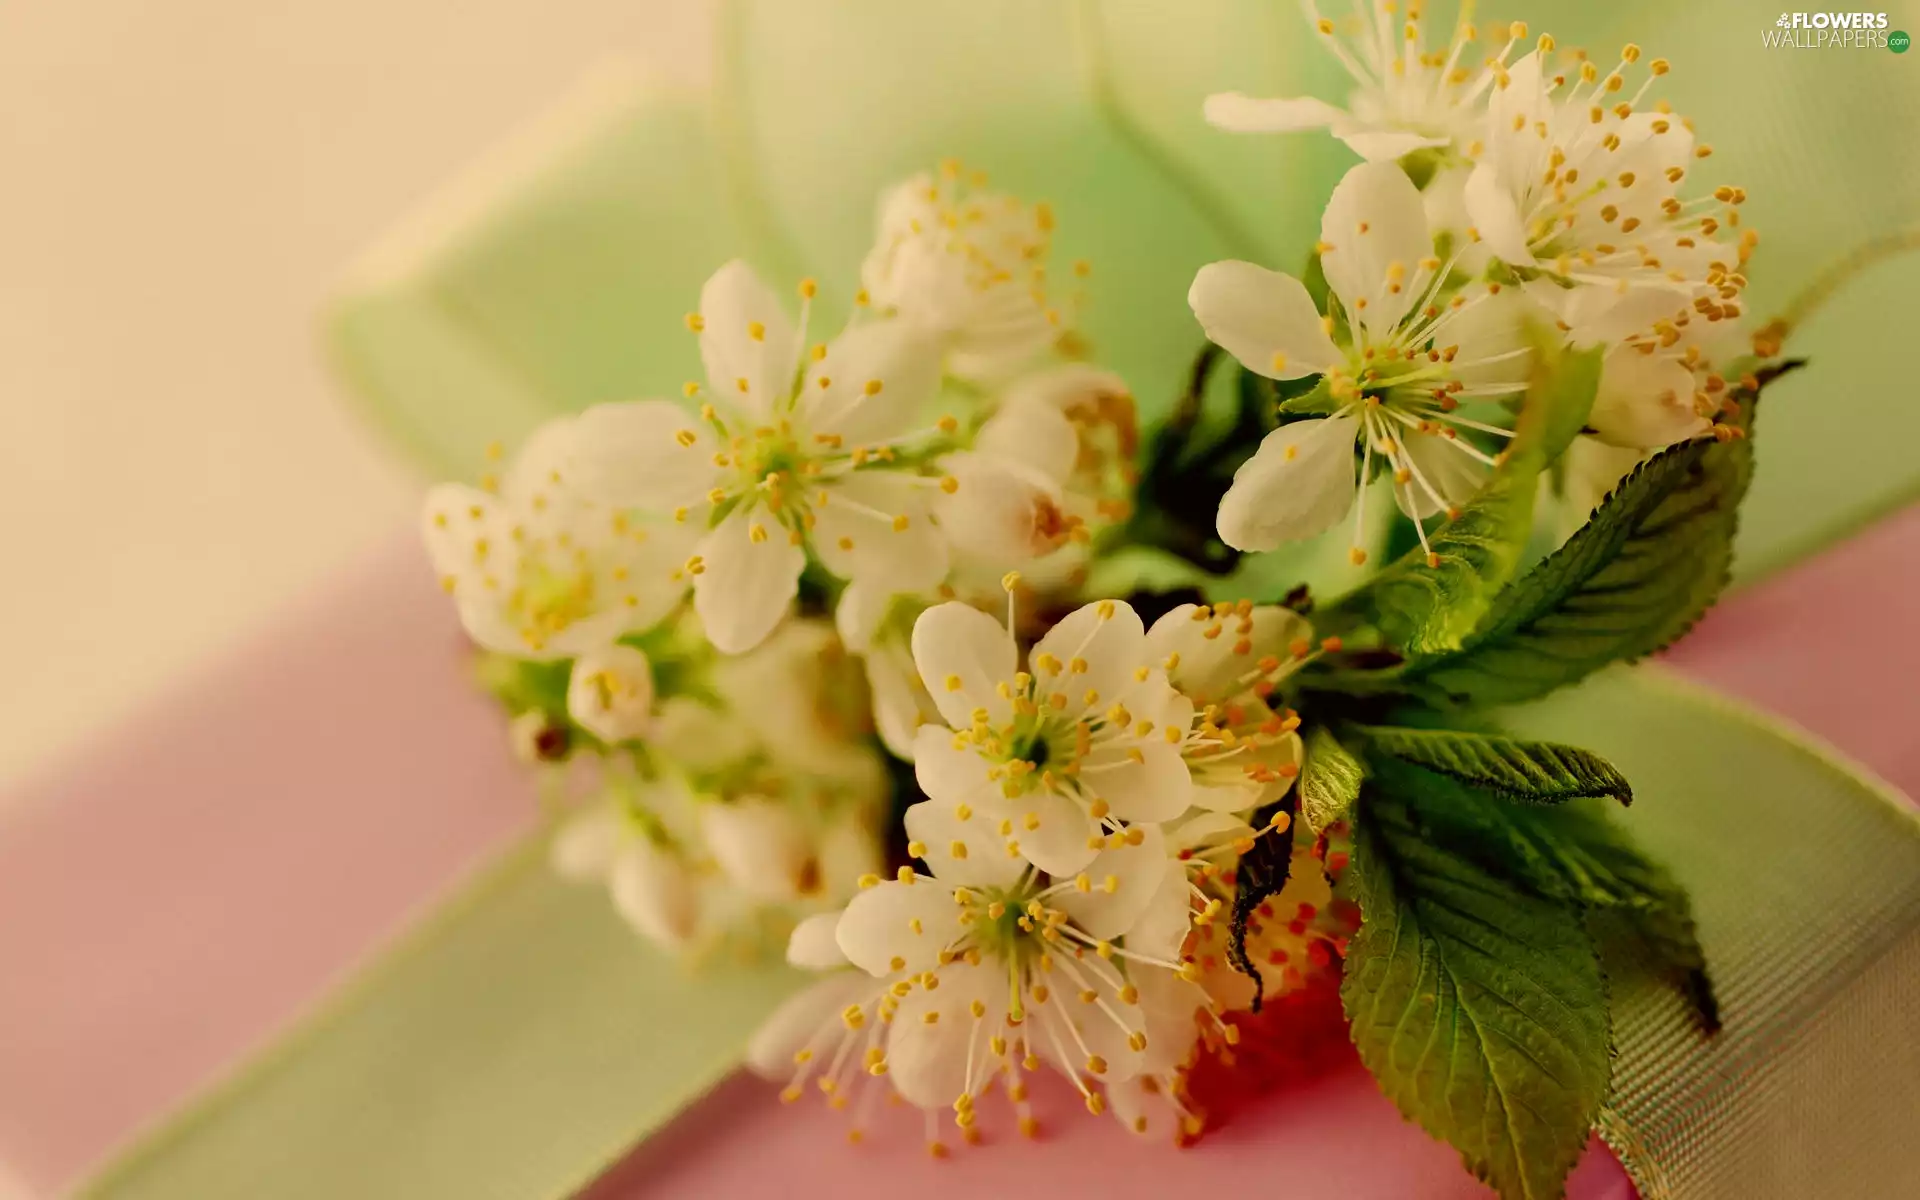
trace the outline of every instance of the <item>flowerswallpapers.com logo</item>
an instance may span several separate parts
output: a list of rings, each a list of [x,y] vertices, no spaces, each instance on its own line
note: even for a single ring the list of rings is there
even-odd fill
[[[1816,49],[1841,49],[1894,48],[1896,53],[1904,50],[1908,42],[1906,34],[1889,30],[1888,14],[1880,12],[1791,12],[1781,14],[1773,27],[1762,31],[1764,46],[1775,48]],[[1893,47],[1893,39],[1898,39],[1900,45]]]

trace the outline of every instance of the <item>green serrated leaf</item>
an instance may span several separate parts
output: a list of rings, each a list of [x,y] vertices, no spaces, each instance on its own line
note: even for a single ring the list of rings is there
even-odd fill
[[[1587,417],[1598,375],[1597,352],[1550,349],[1542,338],[1536,349],[1537,365],[1502,466],[1463,510],[1428,539],[1430,547],[1404,555],[1335,606],[1335,616],[1365,620],[1378,628],[1389,645],[1409,656],[1435,655],[1458,649],[1478,625],[1518,567],[1530,531],[1537,484],[1554,448],[1563,448]]]
[[[1240,855],[1235,867],[1235,896],[1230,918],[1227,954],[1235,969],[1253,980],[1255,989],[1251,1006],[1253,1012],[1259,1012],[1263,1003],[1264,979],[1245,949],[1249,921],[1260,904],[1284,889],[1289,879],[1292,859],[1293,839],[1289,822],[1289,830],[1264,834],[1255,838],[1251,849]],[[1290,791],[1279,800],[1255,813],[1251,822],[1256,829],[1266,829],[1278,813],[1285,812],[1290,819],[1297,812],[1298,793]]]
[[[1406,798],[1371,788],[1361,806],[1350,873],[1364,921],[1348,948],[1342,995],[1360,1057],[1404,1114],[1458,1149],[1467,1168],[1510,1200],[1557,1197],[1583,1149],[1608,1087],[1610,1031],[1605,987],[1596,952],[1578,908],[1531,893],[1435,838]]]
[[[1304,764],[1296,785],[1301,814],[1316,835],[1348,816],[1360,792],[1365,773],[1363,762],[1346,750],[1326,726],[1318,724],[1306,731]]]
[[[1632,798],[1631,786],[1618,770],[1600,756],[1573,746],[1446,729],[1420,729],[1391,726],[1360,726],[1368,748],[1448,777],[1465,785],[1509,799],[1532,804],[1557,804],[1571,799],[1609,797],[1628,805]]]
[[[1604,923],[1609,932],[1636,944],[1633,949],[1687,993],[1709,1033],[1719,1027],[1719,1013],[1686,893],[1665,869],[1645,856],[1603,806],[1581,799],[1554,806],[1518,806],[1450,777],[1386,756],[1371,763],[1380,787],[1397,796],[1418,796],[1423,831],[1433,838],[1541,899],[1576,905]]]
[[[1726,583],[1731,565],[1738,507],[1753,474],[1751,437],[1727,443],[1699,440],[1672,446],[1640,465],[1612,494],[1573,537],[1497,599],[1484,624],[1456,654],[1410,669],[1406,677],[1437,697],[1456,704],[1499,705],[1531,699],[1578,680],[1607,663],[1639,659],[1666,646],[1686,632],[1713,603]]]

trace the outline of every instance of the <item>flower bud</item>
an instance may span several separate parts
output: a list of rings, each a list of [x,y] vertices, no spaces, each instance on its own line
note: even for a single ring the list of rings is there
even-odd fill
[[[575,723],[609,744],[644,737],[651,726],[654,686],[649,662],[642,650],[618,644],[581,655],[573,665],[567,697],[568,711]]]
[[[509,742],[515,757],[524,764],[532,765],[564,761],[569,754],[572,740],[567,727],[549,716],[546,712],[535,709],[520,713],[511,723],[509,729]]]
[[[943,465],[960,484],[951,495],[941,495],[934,511],[944,533],[957,548],[995,567],[1018,565],[1050,552],[1064,543],[1070,526],[1056,491],[1021,466],[981,454],[963,453],[948,456]]]
[[[716,862],[730,881],[743,892],[758,899],[777,902],[787,901],[819,890],[820,868],[808,838],[790,809],[779,802],[762,797],[746,797],[739,800],[702,805],[700,812],[701,828]]]
[[[677,854],[641,836],[626,844],[614,862],[608,879],[616,911],[636,930],[665,949],[679,949],[691,938],[698,924],[698,896],[693,875]]]
[[[1601,379],[1588,420],[1601,441],[1615,447],[1652,450],[1705,432],[1710,422],[1698,412],[1694,404],[1695,376],[1678,358],[1645,354],[1633,346],[1622,346],[1609,351],[1603,363]]]

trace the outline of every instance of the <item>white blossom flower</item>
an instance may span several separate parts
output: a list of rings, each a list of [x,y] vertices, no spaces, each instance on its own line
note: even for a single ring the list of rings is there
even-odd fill
[[[444,588],[452,594],[467,633],[485,648],[525,659],[565,658],[611,645],[621,634],[650,628],[674,608],[684,588],[672,578],[685,554],[685,540],[671,523],[646,523],[584,497],[571,468],[581,428],[574,418],[559,418],[536,430],[492,491],[449,483],[431,489],[424,504],[424,539]]]
[[[1029,372],[1009,384],[1001,394],[999,413],[1022,412],[1032,409],[1051,410],[1064,416],[1075,436],[1070,460],[1064,454],[1065,443],[1056,432],[1037,429],[1038,417],[998,427],[992,436],[983,428],[981,437],[990,452],[1008,454],[1013,446],[1036,468],[1060,483],[1069,524],[1090,528],[1128,518],[1138,477],[1139,426],[1136,403],[1125,381],[1113,372],[1089,363],[1068,362]],[[1045,446],[1045,458],[1035,452]]]
[[[1403,172],[1392,164],[1363,164],[1350,170],[1336,187],[1324,212],[1319,252],[1330,290],[1330,310],[1323,318],[1299,279],[1243,262],[1216,262],[1200,269],[1188,299],[1207,336],[1255,373],[1280,381],[1324,374],[1335,409],[1331,416],[1292,421],[1271,432],[1237,473],[1220,509],[1218,527],[1224,542],[1242,550],[1263,550],[1323,533],[1356,508],[1354,561],[1365,561],[1358,544],[1374,454],[1380,454],[1392,474],[1396,502],[1415,522],[1461,505],[1477,489],[1494,457],[1459,434],[1468,429],[1500,439],[1509,431],[1459,413],[1460,402],[1507,396],[1525,389],[1531,357],[1526,325],[1530,304],[1517,290],[1488,282],[1445,295],[1451,267],[1435,258],[1420,194]],[[1356,477],[1355,442],[1362,448]]]
[[[964,379],[985,380],[1003,377],[1035,358],[1056,340],[1060,318],[1046,300],[1045,273],[1054,217],[1046,205],[1028,205],[1011,196],[984,189],[984,178],[948,161],[936,175],[920,174],[890,189],[880,200],[877,241],[861,267],[866,297],[878,312],[896,315],[945,347],[949,370]]]
[[[1095,1115],[1107,1110],[1107,1097],[1143,1078],[1178,1105],[1180,1078],[1199,1027],[1212,1014],[1205,994],[1188,980],[1199,968],[1176,957],[1188,927],[1189,889],[1156,827],[1137,827],[1071,878],[1052,881],[940,801],[925,801],[908,809],[909,850],[926,859],[931,875],[903,868],[896,880],[868,879],[833,927],[829,946],[824,919],[802,924],[790,944],[789,960],[818,968],[851,963],[783,1006],[753,1041],[748,1061],[773,1077],[792,1071],[786,1097],[796,1100],[810,1080],[841,1106],[864,1077],[869,1084],[853,1115],[858,1123],[886,1085],[928,1112],[951,1108],[963,1132],[975,1125],[974,1101],[1001,1078],[1027,1133],[1035,1131],[1021,1072],[1047,1062],[1073,1083]],[[1156,924],[1170,933],[1142,938]],[[945,1149],[930,1127],[935,1153]]]
[[[643,738],[651,727],[654,687],[651,665],[645,653],[632,646],[618,644],[585,652],[572,663],[567,696],[568,714],[576,724],[604,742],[613,743]]]
[[[805,318],[797,331],[772,292],[743,264],[734,261],[710,278],[689,325],[699,331],[710,391],[697,419],[672,402],[652,400],[600,406],[579,417],[584,482],[609,504],[653,510],[709,527],[687,563],[699,616],[712,643],[724,653],[739,653],[757,644],[780,622],[794,598],[808,550],[832,573],[904,592],[934,586],[948,571],[948,545],[929,518],[929,495],[941,481],[922,468],[955,423],[931,420],[922,412],[940,377],[937,352],[904,321],[877,320],[853,326],[830,344],[804,355]]]
[[[1314,656],[1311,625],[1300,615],[1279,606],[1256,606],[1245,600],[1236,604],[1176,606],[1158,619],[1147,633],[1148,648],[1190,709],[1181,750],[1193,782],[1192,805],[1215,812],[1245,812],[1278,801],[1291,787],[1304,759],[1297,714],[1268,705],[1277,685]]]
[[[1084,522],[1068,512],[1066,487],[1078,461],[1079,439],[1074,425],[1060,408],[1015,394],[977,431],[972,448],[945,457],[941,468],[958,483],[954,491],[937,499],[936,515],[956,549],[996,571],[1022,566],[1063,546]]]
[[[1228,927],[1223,921],[1197,925],[1190,952],[1202,971],[1199,983],[1223,1012],[1249,1010],[1257,993],[1269,1001],[1331,971],[1336,964],[1335,939],[1347,931],[1333,915],[1333,896],[1323,863],[1313,855],[1309,844],[1294,842],[1292,829],[1271,834],[1293,842],[1287,885],[1257,906],[1248,921],[1244,946],[1248,961],[1261,975],[1258,983],[1234,964],[1227,951]],[[1232,893],[1219,881],[1239,856],[1226,844],[1230,854],[1220,860],[1221,872],[1211,877],[1222,898]],[[1232,838],[1243,846],[1251,831],[1234,831]]]
[[[1422,0],[1411,0],[1403,19],[1391,0],[1359,0],[1354,17],[1338,20],[1321,16],[1310,0],[1303,6],[1325,45],[1354,79],[1355,87],[1344,110],[1314,98],[1258,99],[1235,92],[1209,96],[1203,109],[1208,122],[1233,132],[1285,132],[1325,128],[1368,161],[1390,162],[1417,151],[1463,149],[1476,134],[1482,99],[1527,31],[1524,23],[1493,27],[1504,42],[1490,57],[1470,52],[1475,32],[1470,22],[1460,21],[1446,45],[1427,49]]]
[[[1483,146],[1473,146],[1475,164],[1462,196],[1476,235],[1508,266],[1567,284],[1600,287],[1613,297],[1648,288],[1667,294],[1673,309],[1704,300],[1700,312],[1711,321],[1739,315],[1744,264],[1758,238],[1748,229],[1734,246],[1715,239],[1723,229],[1737,225],[1744,190],[1726,186],[1689,200],[1679,196],[1695,161],[1711,152],[1695,142],[1689,121],[1672,114],[1663,101],[1647,112],[1638,108],[1654,80],[1668,73],[1666,60],[1654,59],[1631,99],[1618,99],[1642,51],[1629,44],[1618,65],[1603,77],[1595,62],[1583,60],[1570,83],[1567,73],[1551,73],[1539,51],[1521,58],[1500,80],[1489,100]]]
[[[1032,649],[1030,671],[1020,671],[1013,633],[984,612],[956,601],[929,609],[917,620],[911,641],[915,663],[946,725],[924,725],[917,734],[914,759],[917,779],[927,795],[945,805],[1009,856],[1024,858],[1048,873],[1071,877],[1115,837],[1126,836],[1125,823],[1153,823],[1180,815],[1190,802],[1191,782],[1179,748],[1187,727],[1166,722],[1188,712],[1160,669],[1151,665],[1144,629],[1138,615],[1125,603],[1100,600],[1063,617]]]
[[[1529,286],[1529,292],[1555,311],[1574,345],[1609,344],[1588,425],[1600,440],[1621,448],[1651,450],[1714,431],[1714,418],[1727,408],[1727,386],[1718,366],[1745,352],[1749,344],[1739,321],[1727,318],[1709,319],[1694,305],[1683,305],[1675,292],[1651,288],[1637,289],[1621,300],[1610,289],[1587,287],[1565,289],[1542,279]]]
[[[639,810],[612,799],[571,817],[556,833],[550,851],[556,872],[569,879],[606,882],[617,911],[636,931],[667,950],[681,950],[694,938],[701,916],[698,885],[692,870],[664,836],[662,830]]]

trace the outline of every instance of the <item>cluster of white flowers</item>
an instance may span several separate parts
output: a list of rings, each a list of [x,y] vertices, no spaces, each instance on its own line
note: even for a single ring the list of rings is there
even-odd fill
[[[434,489],[425,505],[427,547],[471,637],[493,657],[516,714],[516,737],[529,757],[582,765],[596,799],[555,838],[556,863],[570,875],[607,879],[619,910],[644,934],[673,948],[707,940],[771,909],[800,914],[877,864],[887,779],[869,726],[896,755],[911,757],[918,726],[937,711],[913,669],[906,641],[921,610],[958,597],[1000,598],[995,582],[1009,568],[1026,568],[1044,594],[1072,587],[1094,530],[1128,515],[1137,429],[1131,397],[1120,378],[1078,358],[1072,323],[1048,300],[1052,212],[986,189],[985,179],[950,162],[887,190],[849,324],[833,339],[809,342],[819,288],[800,283],[797,318],[743,262],[725,264],[707,283],[686,325],[697,337],[708,380],[685,385],[682,399],[611,403],[542,426],[500,477]],[[822,658],[863,663],[849,686]]]
[[[544,426],[498,480],[435,489],[425,510],[428,547],[528,756],[590,781],[553,843],[562,872],[607,882],[617,909],[645,936],[671,947],[705,946],[741,930],[788,937],[789,961],[824,974],[773,1016],[749,1050],[754,1068],[850,1110],[856,1137],[883,1099],[921,1107],[937,1154],[940,1110],[977,1137],[975,1103],[997,1084],[1031,1133],[1026,1074],[1046,1065],[1137,1132],[1194,1133],[1185,1075],[1200,1053],[1230,1046],[1257,986],[1228,960],[1269,968],[1268,993],[1298,987],[1340,955],[1328,838],[1297,840],[1287,801],[1305,754],[1286,680],[1338,644],[1286,606],[1182,604],[1147,625],[1129,603],[1083,594],[1095,533],[1131,516],[1140,432],[1125,381],[1093,364],[1049,276],[1054,216],[950,164],[886,190],[847,325],[834,338],[810,341],[823,292],[802,280],[794,309],[739,261],[712,275],[688,319],[707,374],[679,397],[606,404]],[[1607,349],[1586,435],[1566,457],[1566,494],[1590,497],[1641,455],[1684,438],[1739,435],[1722,422],[1752,233],[1739,232],[1739,188],[1680,198],[1699,147],[1686,121],[1643,99],[1668,66],[1629,45],[1611,69],[1506,25],[1476,64],[1470,24],[1429,50],[1420,5],[1363,0],[1350,20],[1308,17],[1358,83],[1346,110],[1311,99],[1211,98],[1208,119],[1231,130],[1328,129],[1365,158],[1333,188],[1314,253],[1322,286],[1243,261],[1201,267],[1188,296],[1205,336],[1285,397],[1280,423],[1240,465],[1216,515],[1220,539],[1250,552],[1326,533],[1353,514],[1353,561],[1363,563],[1367,497],[1380,473],[1413,527],[1465,504],[1500,460],[1543,337]],[[1243,855],[1289,858],[1289,881],[1228,938]],[[904,809],[908,864],[889,875],[882,846],[893,792],[881,747],[911,764],[921,798]]]
[[[1107,599],[1072,610],[1022,653],[1009,580],[1008,624],[956,601],[927,608],[913,625],[910,656],[939,716],[916,733],[916,777],[927,798],[906,810],[909,853],[926,868],[901,867],[893,879],[870,874],[844,911],[810,917],[792,935],[790,962],[830,973],[782,1007],[756,1037],[748,1058],[757,1071],[788,1080],[787,1099],[799,1099],[809,1083],[852,1115],[854,1137],[882,1097],[892,1092],[928,1112],[930,1147],[945,1152],[932,1113],[948,1109],[965,1138],[976,1136],[975,1101],[999,1082],[1026,1133],[1036,1128],[1023,1074],[1047,1065],[1071,1082],[1095,1115],[1110,1110],[1136,1132],[1193,1133],[1197,1119],[1183,1098],[1184,1073],[1202,1046],[1237,1040],[1221,1010],[1248,1004],[1251,987],[1210,943],[1231,899],[1232,866],[1261,837],[1294,838],[1284,809],[1257,827],[1249,821],[1290,789],[1303,761],[1298,717],[1280,703],[1279,685],[1319,653],[1306,619],[1281,607],[1180,605],[1147,628],[1129,605]],[[1302,850],[1299,886],[1280,897],[1295,917],[1271,923],[1265,962],[1285,964],[1287,936],[1305,959],[1307,919],[1328,900],[1321,867]]]
[[[1607,472],[1600,489],[1646,452],[1698,435],[1738,436],[1717,419],[1728,411],[1724,372],[1746,343],[1737,331],[1747,261],[1758,236],[1739,227],[1744,191],[1727,185],[1684,199],[1694,164],[1712,153],[1664,101],[1646,104],[1648,90],[1670,67],[1629,44],[1610,68],[1543,35],[1524,53],[1525,24],[1497,25],[1483,32],[1494,51],[1474,62],[1475,27],[1463,20],[1444,47],[1428,48],[1421,4],[1368,0],[1342,21],[1308,8],[1309,20],[1357,85],[1344,111],[1314,98],[1256,99],[1233,93],[1210,97],[1205,113],[1217,127],[1245,132],[1326,128],[1367,160],[1341,180],[1326,208],[1317,252],[1328,289],[1319,303],[1298,279],[1241,261],[1210,264],[1194,280],[1189,301],[1209,337],[1252,371],[1279,381],[1319,375],[1329,392],[1322,416],[1281,425],[1244,467],[1220,510],[1219,535],[1233,547],[1258,550],[1323,533],[1356,509],[1353,557],[1360,562],[1365,493],[1376,469],[1391,475],[1398,506],[1416,522],[1456,507],[1474,492],[1510,432],[1498,401],[1525,388],[1534,328],[1557,328],[1573,346],[1608,346],[1589,428],[1593,440],[1629,453],[1577,453],[1569,466]]]

